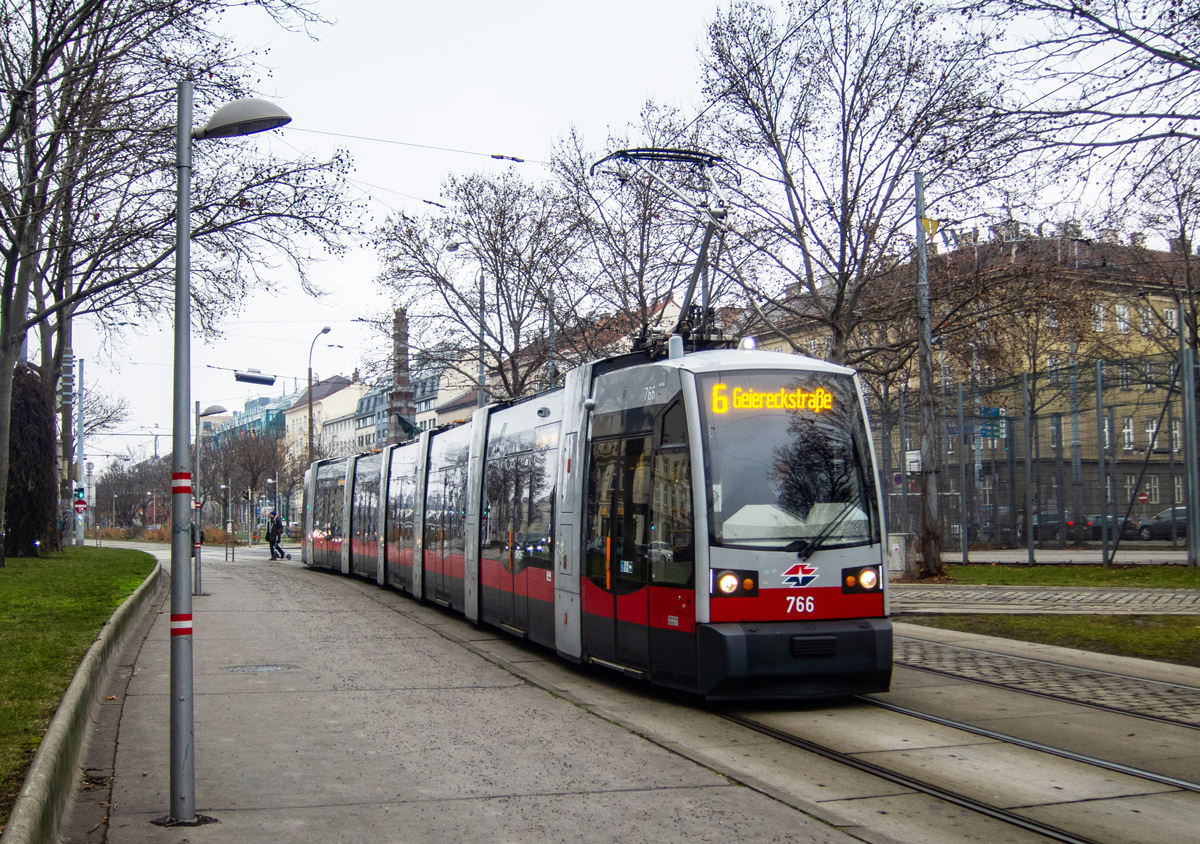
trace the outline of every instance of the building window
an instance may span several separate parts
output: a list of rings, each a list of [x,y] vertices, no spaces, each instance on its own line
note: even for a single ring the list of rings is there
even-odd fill
[[[1173,504],[1183,500],[1183,478],[1180,474],[1173,477]]]
[[[1111,450],[1113,445],[1112,438],[1112,427],[1108,418],[1105,418],[1103,423],[1104,435],[1104,449],[1107,451]]]
[[[1173,308],[1168,308],[1164,310],[1164,318],[1167,328],[1167,335],[1172,337],[1177,335],[1177,311]]]
[[[1135,447],[1135,434],[1133,417],[1122,417],[1122,430],[1123,446],[1126,451],[1132,451]]]
[[[1047,357],[1048,379],[1051,385],[1061,384],[1060,360],[1057,356],[1051,355]]]
[[[1160,503],[1160,490],[1159,479],[1157,475],[1151,475],[1146,477],[1146,492],[1149,503],[1156,504]]]
[[[1129,332],[1128,307],[1124,305],[1117,305],[1115,310],[1118,333],[1125,334]]]
[[[1151,391],[1155,389],[1156,383],[1156,377],[1157,373],[1155,364],[1152,362],[1147,362],[1144,366],[1144,385],[1146,391]]]
[[[1153,312],[1150,307],[1144,306],[1139,309],[1141,334],[1148,335],[1151,333],[1153,321]]]
[[[1137,476],[1133,474],[1127,474],[1124,476],[1125,482],[1125,501],[1132,502],[1135,498],[1137,490]]]
[[[809,354],[810,357],[817,357],[817,340],[814,338],[810,338],[808,342]]]
[[[1061,447],[1062,439],[1061,435],[1062,425],[1062,420],[1061,416],[1057,415],[1050,419],[1049,435],[1050,433],[1050,447],[1056,450]]]
[[[1181,420],[1176,419],[1172,419],[1170,425],[1170,450],[1178,453],[1181,449]]]
[[[1104,307],[1103,303],[1095,303],[1093,307],[1093,328],[1096,333],[1103,333],[1104,329],[1104,322],[1105,318]]]
[[[1129,390],[1132,386],[1132,367],[1130,363],[1126,361],[1122,361],[1119,365],[1118,374],[1119,372],[1119,385],[1121,390]]]
[[[1145,430],[1147,442],[1147,448],[1152,450],[1155,446],[1157,431],[1158,421],[1156,417],[1147,417],[1145,420]]]

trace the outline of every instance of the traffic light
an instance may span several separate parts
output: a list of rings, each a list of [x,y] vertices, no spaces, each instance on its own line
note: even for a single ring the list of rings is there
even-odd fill
[[[85,487],[76,487],[74,490],[75,497],[78,499],[84,498],[85,494]]]

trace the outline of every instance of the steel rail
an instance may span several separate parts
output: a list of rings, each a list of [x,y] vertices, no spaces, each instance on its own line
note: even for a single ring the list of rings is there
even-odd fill
[[[1095,839],[1084,837],[1051,825],[1026,818],[1011,811],[986,804],[978,800],[864,760],[746,718],[729,713],[713,713],[734,723],[838,763],[944,801],[973,812],[1004,822],[1064,844],[1101,844]]]
[[[939,716],[914,710],[884,701],[865,696],[855,696],[856,700],[900,714],[970,733],[983,737],[1037,751],[1100,768],[1184,790],[1200,793],[1200,783],[1185,780],[1055,747],[1038,742]]]

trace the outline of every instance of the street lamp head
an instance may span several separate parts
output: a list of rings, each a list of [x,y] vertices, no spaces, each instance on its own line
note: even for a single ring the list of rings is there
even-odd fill
[[[329,326],[325,326],[321,329],[320,334],[325,334],[330,333],[331,329],[331,327]]]
[[[288,124],[292,118],[279,106],[258,98],[246,98],[223,105],[212,115],[203,128],[193,133],[193,139],[221,138],[243,136],[270,130]]]
[[[212,405],[200,413],[200,417],[206,417],[214,415],[218,415],[228,413],[227,409],[219,405]]]

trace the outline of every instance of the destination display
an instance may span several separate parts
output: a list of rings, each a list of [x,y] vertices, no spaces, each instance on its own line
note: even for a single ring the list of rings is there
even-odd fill
[[[723,383],[717,383],[712,386],[711,399],[712,413],[721,414],[734,410],[764,409],[769,410],[809,410],[816,413],[833,408],[833,395],[822,387],[809,391],[799,388],[766,391]]]

